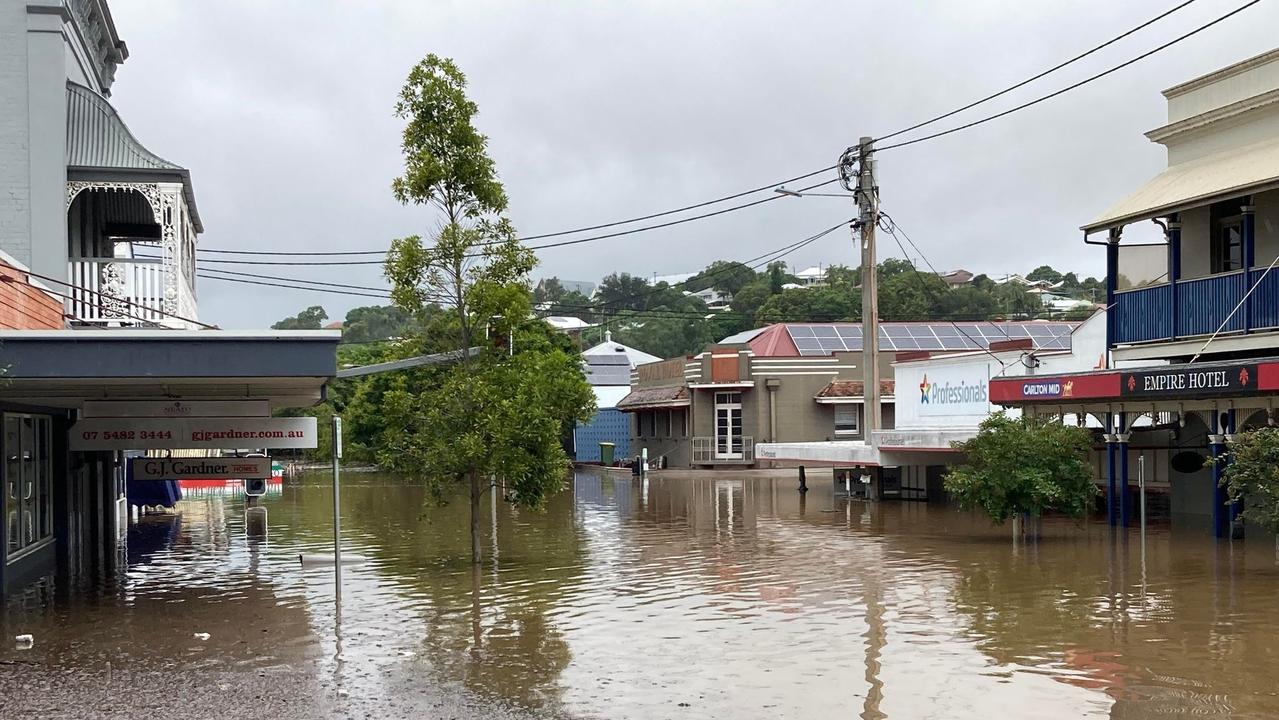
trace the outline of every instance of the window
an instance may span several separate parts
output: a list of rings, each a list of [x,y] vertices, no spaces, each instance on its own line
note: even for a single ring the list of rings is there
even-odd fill
[[[859,426],[860,406],[849,404],[848,405],[840,404],[835,406],[834,416],[835,434],[837,436],[855,435],[859,433]]]
[[[674,411],[670,410],[664,411],[665,419],[665,433],[666,437],[673,437],[673,419]]]
[[[7,549],[10,557],[52,536],[51,420],[48,416],[5,414],[3,418],[3,435],[0,440],[5,460],[3,467],[4,507]]]
[[[1240,270],[1243,266],[1242,215],[1240,202],[1237,200],[1214,204],[1211,209],[1212,227],[1211,248],[1211,272],[1215,274]]]
[[[733,404],[741,404],[741,392],[717,392],[715,395],[715,402],[718,405]]]

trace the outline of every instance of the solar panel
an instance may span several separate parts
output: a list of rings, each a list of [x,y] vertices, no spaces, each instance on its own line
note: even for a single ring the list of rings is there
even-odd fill
[[[1042,323],[947,322],[943,323],[886,323],[880,325],[880,348],[887,352],[923,350],[940,351],[971,351],[986,348],[993,342],[1030,338],[1037,349],[1057,350],[1070,349],[1073,325],[1065,322]],[[840,351],[860,351],[862,347],[862,328],[858,325],[857,324],[788,325],[787,329],[801,356],[821,356]]]

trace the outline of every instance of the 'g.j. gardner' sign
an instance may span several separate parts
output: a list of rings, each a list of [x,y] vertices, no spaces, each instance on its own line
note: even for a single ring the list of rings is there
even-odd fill
[[[1121,379],[1121,394],[1125,396],[1182,397],[1208,397],[1225,394],[1249,393],[1257,389],[1257,367],[1251,364],[1225,367],[1197,366],[1189,365],[1183,368],[1170,367],[1154,370],[1123,372]]]

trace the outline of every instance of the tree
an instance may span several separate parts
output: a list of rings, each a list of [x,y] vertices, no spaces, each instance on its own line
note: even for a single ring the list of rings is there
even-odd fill
[[[272,325],[270,329],[283,330],[312,329],[320,329],[324,321],[328,319],[326,311],[320,306],[312,306],[295,315],[284,319]]]
[[[854,321],[860,319],[860,296],[848,288],[820,287],[807,287],[787,290],[771,297],[759,308],[756,318],[757,324],[764,325],[782,322],[825,322]]]
[[[828,267],[825,272],[825,281],[828,286],[838,286],[855,287],[859,286],[861,281],[860,268],[849,268],[848,266],[836,264]]]
[[[935,309],[940,317],[950,319],[989,319],[998,313],[998,305],[992,294],[970,284],[949,290],[938,296]]]
[[[879,314],[882,319],[893,321],[918,320],[930,318],[934,313],[934,305],[942,295],[949,292],[944,281],[932,273],[916,273],[912,267],[909,271],[896,270],[879,281]]]
[[[734,295],[747,285],[755,281],[757,277],[755,271],[745,264],[735,261],[715,261],[684,284],[684,289],[693,292],[698,292],[707,288],[711,288],[730,295]]]
[[[630,310],[643,310],[645,303],[645,298],[652,288],[644,278],[626,273],[613,273],[603,278],[596,292],[599,308],[613,311]]]
[[[423,388],[395,387],[383,396],[388,429],[378,459],[392,470],[423,473],[432,497],[442,502],[450,485],[461,485],[469,489],[472,563],[480,563],[480,500],[490,477],[500,477],[509,485],[508,497],[524,506],[537,507],[563,486],[568,463],[558,432],[568,420],[587,420],[594,409],[593,396],[583,377],[578,356],[550,346],[497,352],[496,342],[529,322],[532,300],[529,274],[537,262],[532,252],[518,243],[509,221],[502,217],[508,201],[487,151],[487,140],[472,124],[478,107],[465,95],[466,78],[451,60],[430,54],[412,69],[395,105],[396,116],[406,121],[402,144],[406,171],[392,183],[393,194],[400,202],[435,206],[444,216],[429,246],[419,235],[393,240],[385,265],[394,304],[415,319],[430,320],[442,302],[448,304],[448,322],[436,324],[431,331],[455,349],[482,348],[477,356],[466,351],[457,363],[434,372],[433,382]]]
[[[966,464],[953,467],[944,478],[944,486],[962,509],[981,509],[996,525],[1023,514],[1037,518],[1047,511],[1058,511],[1078,520],[1088,511],[1097,493],[1087,459],[1092,445],[1091,432],[1086,429],[1062,424],[1058,419],[1027,416],[1013,418],[1000,411],[981,422],[978,434],[970,440],[952,445],[966,456]]]
[[[1050,266],[1043,265],[1036,268],[1026,275],[1026,279],[1032,281],[1042,280],[1051,283],[1057,283],[1063,279],[1063,275]]]
[[[1279,533],[1279,428],[1264,427],[1236,434],[1226,457],[1213,458],[1212,462],[1222,464],[1221,486],[1225,488],[1229,503],[1244,503],[1240,516],[1245,522],[1256,525],[1269,533]],[[1279,553],[1279,536],[1275,547]]]
[[[557,277],[551,277],[540,280],[535,287],[533,297],[534,303],[539,304],[558,301],[562,299],[567,292],[560,281]]]
[[[785,262],[781,261],[775,261],[768,264],[766,273],[768,280],[770,293],[775,295],[781,293],[784,285],[788,282]]]
[[[364,306],[351,309],[347,314],[343,324],[343,335],[342,339],[344,343],[360,343],[397,338],[406,335],[410,332],[411,320],[402,309],[392,305],[386,306]]]

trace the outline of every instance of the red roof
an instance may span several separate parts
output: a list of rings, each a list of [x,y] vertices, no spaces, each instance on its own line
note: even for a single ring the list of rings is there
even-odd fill
[[[767,327],[748,343],[751,349],[757,357],[796,357],[800,356],[799,350],[795,345],[785,323],[777,323]]]

